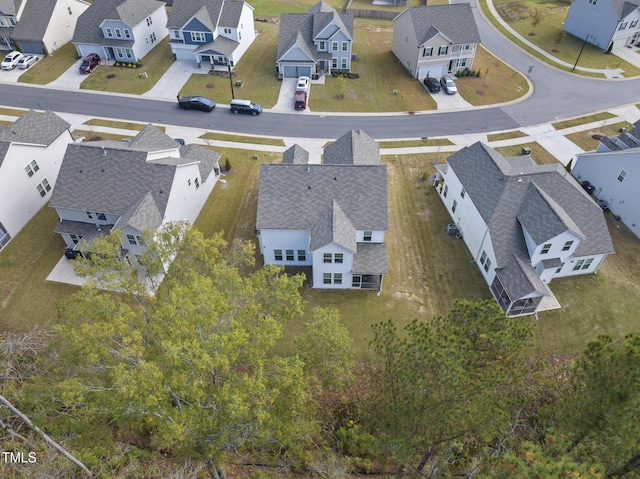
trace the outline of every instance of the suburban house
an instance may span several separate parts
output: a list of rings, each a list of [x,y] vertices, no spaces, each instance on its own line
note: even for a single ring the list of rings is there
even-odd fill
[[[92,53],[96,53],[104,60],[131,62],[138,62],[168,35],[167,25],[167,15],[164,2],[153,0],[100,0],[95,2],[79,17],[72,40],[80,57],[84,57]]]
[[[351,71],[354,16],[350,13],[338,13],[329,5],[322,0],[308,9],[308,13],[281,13],[276,65],[279,76],[284,77],[315,76],[323,74],[329,74],[333,71],[344,72]]]
[[[56,183],[64,154],[68,144],[74,141],[69,129],[68,123],[50,111],[39,113],[31,109],[9,126],[0,127],[0,251],[34,217],[47,202]]]
[[[472,69],[477,48],[481,40],[470,5],[464,4],[431,5],[406,8],[394,20],[392,51],[414,78],[422,80],[428,76],[438,78],[448,73],[454,73],[463,68]]]
[[[198,67],[204,66],[212,69],[217,65],[232,67],[239,61],[255,39],[253,8],[248,3],[238,0],[174,0],[167,24],[170,34],[169,41],[174,58],[181,60],[192,60],[196,62]]]
[[[323,164],[308,164],[308,153],[296,144],[284,153],[283,164],[262,164],[260,170],[256,231],[264,263],[300,267],[312,267],[310,283],[313,288],[340,289],[367,289],[381,291],[384,274],[388,273],[386,247],[384,236],[388,228],[387,195],[387,169],[381,164],[378,146],[373,139],[361,131],[350,131],[324,150]]]
[[[155,232],[166,223],[185,220],[192,224],[200,213],[220,175],[219,154],[200,145],[181,145],[154,126],[149,125],[129,142],[113,141],[97,141],[69,145],[64,156],[57,184],[49,203],[57,212],[59,219],[55,231],[61,235],[71,255],[87,252],[87,244],[97,237],[113,232],[122,232],[122,256],[135,266],[137,256],[145,249],[144,232]]]
[[[640,40],[640,25],[638,25],[640,18],[640,2],[636,0],[573,0],[568,11],[563,27],[564,31],[588,42],[603,50],[607,50],[611,45],[620,47],[639,44]]]
[[[526,315],[560,307],[547,285],[555,278],[595,273],[607,255],[614,252],[602,209],[560,164],[538,165],[528,155],[507,159],[486,145],[478,142],[449,156],[446,164],[436,165],[437,172],[434,184],[446,208],[497,302],[509,316]]]
[[[640,189],[636,181],[640,176],[640,121],[637,121],[629,132],[620,134],[617,138],[602,137],[597,151],[578,154],[571,174],[580,181],[589,181],[595,197],[605,201],[609,209],[640,239]]]
[[[26,54],[51,54],[57,49],[71,40],[78,17],[91,5],[83,0],[17,0],[0,2],[0,49],[9,50],[17,49]]]

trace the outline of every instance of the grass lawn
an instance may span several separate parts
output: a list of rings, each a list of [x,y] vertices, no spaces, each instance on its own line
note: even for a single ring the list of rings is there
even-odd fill
[[[18,82],[37,84],[43,85],[51,82],[57,79],[63,73],[70,68],[77,59],[77,52],[75,47],[70,41],[52,54],[40,60],[19,77]]]
[[[487,141],[490,142],[498,141],[502,140],[519,138],[529,136],[524,133],[518,130],[514,130],[516,131],[512,131],[494,134],[487,134]]]
[[[273,17],[278,17],[282,13],[306,13],[311,6],[317,3],[318,0],[280,0],[276,1],[270,0],[252,0],[251,5],[254,9],[254,17],[268,16]],[[346,0],[325,0],[325,2],[332,6],[336,11],[340,11],[340,8],[346,7]]]
[[[171,65],[173,61],[171,50],[168,44],[168,38],[165,38],[150,52],[140,62],[144,65],[140,68],[115,67],[104,63],[90,74],[81,84],[81,88],[91,90],[133,94],[142,94],[150,90]],[[141,72],[147,72],[148,78],[138,77]]]
[[[236,135],[224,133],[219,133],[209,132],[200,136],[199,138],[223,141],[228,141],[240,143],[259,144],[278,146],[286,146],[282,139]]]
[[[425,138],[425,139],[414,140],[400,141],[384,141],[378,142],[379,148],[405,148],[409,147],[432,146],[449,146],[454,144],[446,138],[442,138],[430,139]]]
[[[608,119],[615,118],[615,115],[608,112],[601,112],[596,114],[575,118],[559,122],[552,123],[552,126],[557,130],[561,130],[567,128],[595,122],[603,121]]]
[[[85,141],[93,141],[110,140],[121,141],[125,139],[129,140],[134,136],[119,135],[115,134],[96,131],[76,129],[71,132],[74,137],[85,137]]]
[[[86,125],[108,127],[129,130],[133,130],[140,131],[144,129],[147,125],[146,124],[111,120],[97,119],[93,118],[82,123]],[[155,126],[165,132],[166,127],[157,125]]]
[[[596,149],[599,143],[599,141],[593,138],[592,135],[617,136],[619,133],[619,129],[625,127],[631,128],[632,126],[626,122],[620,122],[608,125],[567,135],[565,137],[586,151],[591,151]]]
[[[507,158],[512,157],[521,156],[521,152],[522,148],[526,147],[530,148],[531,152],[530,156],[531,156],[537,164],[548,164],[559,163],[558,160],[539,144],[535,142],[525,143],[516,145],[494,148]]]
[[[27,110],[15,109],[3,107],[4,108],[0,108],[0,115],[2,115],[20,117],[27,112]]]

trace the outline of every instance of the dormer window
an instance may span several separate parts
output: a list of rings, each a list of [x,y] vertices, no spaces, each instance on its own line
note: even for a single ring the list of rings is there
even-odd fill
[[[108,38],[112,38],[113,36],[113,32],[111,28],[107,27],[106,29],[105,27],[105,33]]]
[[[123,31],[124,35],[125,38],[129,39],[131,38],[131,34],[129,30],[128,29],[124,29]]]
[[[122,38],[122,33],[120,29],[116,28],[115,31],[116,38]]]

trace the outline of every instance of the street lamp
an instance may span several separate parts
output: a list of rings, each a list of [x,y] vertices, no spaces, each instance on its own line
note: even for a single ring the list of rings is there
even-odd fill
[[[233,65],[233,61],[232,61],[227,58],[227,64],[229,77],[232,99],[235,99],[234,92],[232,77],[231,72],[231,68]]]
[[[591,34],[587,34],[585,38],[576,60],[572,69],[572,71],[575,71],[577,65],[581,55],[584,49],[590,35]],[[595,40],[595,36],[594,34],[594,38]]]

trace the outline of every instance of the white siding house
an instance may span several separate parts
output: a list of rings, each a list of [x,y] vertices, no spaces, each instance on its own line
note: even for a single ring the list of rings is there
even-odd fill
[[[260,251],[266,264],[312,268],[310,283],[314,288],[335,289],[370,289],[381,290],[383,277],[388,272],[385,233],[388,228],[386,175],[386,167],[380,164],[378,145],[362,131],[351,131],[326,148],[323,163],[317,166],[306,163],[307,153],[296,145],[285,152],[282,164],[261,164],[256,229]]]
[[[544,300],[553,296],[547,284],[555,278],[596,272],[606,255],[614,252],[601,208],[560,165],[536,165],[529,156],[506,159],[494,150],[478,142],[457,152],[448,158],[446,165],[438,165],[435,186],[445,206],[497,301],[506,313],[513,316],[531,314],[558,306],[554,301]]]
[[[421,80],[428,76],[438,78],[446,73],[455,72],[465,68],[472,69],[476,51],[480,42],[480,38],[470,5],[466,4],[449,4],[443,5],[411,7],[404,10],[394,20],[392,51],[413,77]]]
[[[22,229],[48,201],[55,186],[64,153],[68,144],[73,142],[68,123],[49,111],[38,113],[31,110],[9,126],[0,128],[0,250],[19,233]]]

